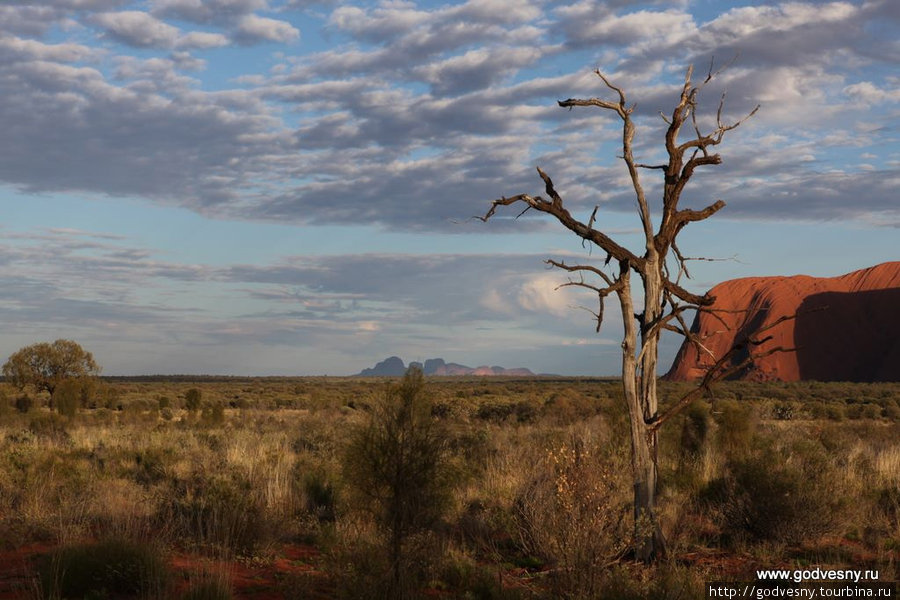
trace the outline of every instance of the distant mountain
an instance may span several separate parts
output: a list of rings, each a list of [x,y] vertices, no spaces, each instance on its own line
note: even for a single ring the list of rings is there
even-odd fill
[[[380,362],[379,362],[372,368],[365,369],[358,374],[360,376],[402,376],[407,371],[403,361],[398,357],[392,356]]]
[[[418,366],[423,369],[424,375],[447,376],[534,376],[533,372],[526,368],[516,368],[508,369],[497,366],[480,366],[474,368],[455,363],[448,363],[439,358],[425,360],[424,364],[415,362],[409,364],[412,366]],[[407,371],[404,362],[399,357],[393,356],[378,363],[372,368],[367,368],[360,372],[357,376],[401,376]]]

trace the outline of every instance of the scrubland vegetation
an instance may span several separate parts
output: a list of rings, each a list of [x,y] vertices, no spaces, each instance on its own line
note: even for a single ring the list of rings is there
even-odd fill
[[[632,497],[628,424],[619,381],[591,379],[438,379],[425,382],[340,379],[265,379],[131,380],[110,378],[50,408],[46,392],[27,396],[7,383],[0,390],[0,598],[465,598],[702,599],[704,581],[753,580],[755,568],[868,565],[888,581],[900,578],[900,384],[720,384],[713,399],[697,402],[660,432],[661,519],[668,546],[667,557],[648,567],[631,560]],[[681,396],[686,384],[662,383],[662,405]]]

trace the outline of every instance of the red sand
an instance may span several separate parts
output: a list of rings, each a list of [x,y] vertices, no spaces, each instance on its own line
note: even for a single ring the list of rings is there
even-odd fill
[[[778,380],[785,381],[809,380],[830,381],[900,381],[900,262],[889,262],[834,278],[817,278],[801,275],[790,277],[762,277],[731,280],[716,286],[709,293],[716,298],[712,308],[723,312],[699,314],[691,329],[699,334],[705,346],[717,360],[739,340],[760,330],[785,315],[797,315],[796,319],[784,321],[759,337],[772,336],[771,340],[753,350],[754,355],[776,346],[796,348],[796,352],[779,352],[753,361],[739,378],[762,381]],[[673,380],[693,380],[702,376],[715,359],[684,342],[666,378]],[[746,354],[734,358],[733,365],[746,358]]]
[[[314,600],[333,597],[327,577],[315,567],[320,557],[317,549],[304,545],[285,545],[278,548],[274,558],[257,564],[240,561],[216,561],[184,553],[177,553],[169,557],[168,563],[172,571],[176,597],[185,592],[192,582],[202,581],[207,576],[225,576],[230,581],[236,599],[262,600],[283,600],[291,585],[290,576],[305,575],[310,578],[304,589],[304,597]],[[10,600],[33,597],[36,584],[34,564],[39,557],[52,551],[52,546],[42,544],[22,547],[15,550],[0,552],[0,600]]]

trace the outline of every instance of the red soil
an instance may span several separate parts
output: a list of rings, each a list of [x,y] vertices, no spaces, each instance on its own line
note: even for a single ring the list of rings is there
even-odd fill
[[[753,350],[755,355],[773,347],[796,348],[796,352],[779,352],[753,361],[738,377],[745,379],[793,381],[802,380],[837,381],[900,381],[900,262],[889,262],[834,278],[816,278],[807,276],[746,278],[728,281],[714,287],[709,293],[716,298],[712,308],[718,312],[699,314],[692,327],[712,355],[701,353],[685,341],[667,375],[670,380],[693,380],[702,376],[710,365],[734,346],[735,342],[759,331],[784,316],[796,315],[795,319],[780,323],[760,336],[773,338]],[[733,358],[735,366],[747,357],[746,353]]]
[[[169,563],[176,583],[171,591],[176,599],[194,583],[208,576],[225,576],[229,580],[236,599],[259,600],[283,600],[287,597],[300,597],[312,600],[327,600],[334,597],[333,588],[323,573],[316,568],[320,555],[314,547],[302,545],[283,545],[275,554],[275,558],[255,564],[239,561],[217,561],[185,553],[176,553],[170,557]],[[782,558],[764,560],[742,553],[736,554],[713,548],[698,548],[673,557],[676,562],[696,570],[707,578],[751,580],[756,569],[793,568],[799,560],[830,553],[843,557],[836,564],[843,562],[857,566],[875,565],[876,555],[857,542],[836,538],[809,547],[801,546],[787,548]],[[12,600],[35,597],[34,561],[55,548],[42,543],[0,552],[0,600]],[[534,584],[533,574],[522,569],[507,569],[500,573],[505,588],[527,588]],[[431,597],[449,597],[450,593],[427,589],[425,595]],[[621,566],[638,572],[645,567],[639,564],[623,562]],[[290,577],[301,577],[307,580],[300,591],[294,585],[297,580]],[[897,560],[896,552],[891,552],[881,560]]]
[[[303,597],[313,600],[331,598],[330,585],[323,573],[316,569],[320,553],[313,547],[302,545],[284,545],[278,549],[273,558],[258,562],[236,561],[217,561],[185,553],[172,554],[168,561],[173,574],[174,588],[172,592],[177,598],[193,584],[207,577],[226,577],[230,582],[235,598],[251,600],[284,600],[286,591],[291,591],[293,577],[309,577],[303,588]],[[31,545],[8,551],[0,552],[0,600],[10,600],[35,597],[36,584],[35,563],[39,557],[52,551],[55,547],[44,545]]]

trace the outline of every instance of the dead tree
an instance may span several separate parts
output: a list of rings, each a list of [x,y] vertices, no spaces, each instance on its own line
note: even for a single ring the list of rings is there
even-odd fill
[[[595,107],[615,113],[622,121],[622,156],[630,176],[645,241],[642,251],[634,253],[595,227],[597,207],[586,223],[576,219],[566,208],[550,177],[538,166],[537,170],[544,183],[546,197],[520,194],[495,200],[481,220],[488,221],[500,207],[521,203],[526,206],[520,215],[532,209],[552,216],[573,233],[606,252],[606,265],[616,260],[610,272],[590,264],[571,264],[548,259],[548,264],[573,274],[565,285],[588,288],[598,296],[597,331],[601,326],[605,298],[613,293],[618,298],[624,325],[622,345],[622,380],[630,421],[634,494],[635,557],[646,562],[664,554],[665,544],[656,515],[658,478],[657,435],[659,426],[691,401],[697,392],[692,392],[660,416],[657,395],[658,344],[663,331],[673,331],[689,339],[700,350],[703,343],[691,331],[685,318],[687,312],[703,310],[713,303],[714,297],[693,294],[679,285],[682,275],[689,276],[685,258],[676,244],[676,238],[686,225],[709,218],[726,205],[720,199],[699,210],[678,207],[681,194],[697,168],[721,163],[721,156],[714,151],[726,134],[758,111],[758,106],[742,120],[727,125],[723,121],[724,94],[719,104],[714,128],[708,133],[703,133],[696,117],[698,94],[716,74],[711,70],[701,83],[693,84],[691,66],[687,71],[679,99],[670,116],[660,113],[668,126],[665,135],[665,145],[668,161],[661,164],[644,164],[637,162],[633,154],[634,122],[632,116],[636,105],[629,105],[622,89],[614,85],[599,70],[595,73],[616,97],[612,101],[596,98],[558,101],[560,107]],[[664,178],[661,213],[656,231],[640,175],[641,169],[662,171]],[[701,383],[700,389],[732,372],[733,368],[724,369],[721,357]],[[643,293],[642,312],[635,313],[635,293]],[[762,340],[744,340],[744,346],[758,345]],[[640,286],[632,285],[632,273],[640,279]],[[682,142],[683,128],[690,132]]]

